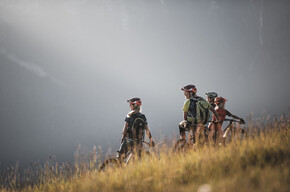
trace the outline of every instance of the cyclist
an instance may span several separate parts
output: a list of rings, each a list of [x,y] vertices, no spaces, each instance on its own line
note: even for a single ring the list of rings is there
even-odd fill
[[[216,92],[209,92],[204,94],[208,95],[207,96],[207,100],[214,108],[215,106],[214,99],[219,96],[218,95]]]
[[[208,95],[207,96],[207,100],[211,105],[214,109],[215,107],[214,99],[219,96],[218,95],[216,92],[209,92],[204,94]],[[213,114],[214,113],[210,112],[209,120],[212,120]],[[207,128],[209,124],[209,121],[206,125]]]
[[[215,108],[215,104],[214,101],[217,96],[218,98],[218,94],[215,92],[209,92],[204,94],[208,95],[207,96],[207,100],[211,105],[214,109]],[[207,129],[208,131],[208,137],[210,142],[213,141],[213,137],[215,132],[215,130],[210,130],[210,122],[208,122],[205,126],[205,128],[204,133],[207,134]],[[210,111],[209,121],[211,121],[213,117],[213,113],[211,112]]]
[[[149,130],[147,121],[145,115],[141,113],[141,108],[142,102],[140,98],[135,97],[128,100],[126,101],[129,102],[131,111],[128,113],[125,119],[125,122],[122,134],[122,137],[120,149],[119,149],[117,157],[120,157],[127,152],[129,148],[134,148],[134,150],[138,151],[139,155],[141,154],[142,146],[142,142],[144,139],[144,132],[145,130],[147,135],[150,140],[150,145],[154,147],[155,144],[152,137],[150,130]]]
[[[225,98],[221,97],[216,97],[214,101],[214,102],[216,105],[215,111],[216,110],[218,114],[214,114],[213,119],[212,118],[213,123],[210,124],[210,130],[214,132],[215,130],[218,131],[218,137],[221,141],[223,131],[222,128],[223,121],[224,121],[226,116],[232,117],[232,118],[240,120],[240,121],[243,125],[245,123],[243,119],[237,116],[232,114],[227,110],[225,108],[225,102],[227,101]],[[217,121],[218,120],[220,121]]]
[[[203,129],[204,125],[204,122],[206,122],[209,120],[205,116],[203,120],[200,115],[198,113],[197,103],[198,101],[202,101],[203,103],[203,107],[210,110],[211,111],[217,116],[217,112],[214,109],[209,102],[205,101],[202,97],[198,97],[196,94],[197,90],[195,86],[196,85],[187,85],[180,89],[185,92],[184,93],[186,100],[183,107],[183,118],[184,120],[179,124],[179,128],[181,139],[185,139],[186,137],[185,131],[189,131],[188,138],[189,138],[189,142],[192,143],[190,129],[193,133],[195,138],[195,142],[197,145],[199,141],[199,137],[201,129]],[[218,116],[217,118],[219,121]]]

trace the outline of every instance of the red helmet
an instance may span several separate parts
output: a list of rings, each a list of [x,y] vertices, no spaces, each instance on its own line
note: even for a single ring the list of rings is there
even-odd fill
[[[221,97],[216,97],[214,101],[214,103],[218,105],[222,103],[225,103],[227,100],[225,98]]]
[[[192,92],[196,93],[197,91],[196,87],[194,86],[196,85],[190,85],[192,84],[188,85],[187,85],[180,89],[187,92]]]
[[[136,97],[132,98],[126,101],[129,102],[131,104],[136,104],[140,106],[142,105],[142,102],[140,98],[139,98]]]

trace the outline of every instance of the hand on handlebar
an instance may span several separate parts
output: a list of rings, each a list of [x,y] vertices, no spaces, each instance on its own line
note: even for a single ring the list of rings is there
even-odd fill
[[[240,120],[240,124],[245,124],[245,122],[242,118]]]

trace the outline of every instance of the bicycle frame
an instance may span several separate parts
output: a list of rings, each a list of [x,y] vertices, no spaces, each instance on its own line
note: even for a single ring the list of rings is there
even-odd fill
[[[121,155],[122,156],[117,156],[114,158],[110,158],[105,161],[100,167],[100,170],[98,171],[102,171],[109,165],[114,166],[118,165],[116,166],[121,166],[126,167],[129,162],[132,158],[134,158],[135,153],[135,149],[129,148],[130,149],[126,152],[125,156]],[[150,146],[150,143],[143,141],[141,142],[144,143]],[[129,142],[133,142],[133,140],[131,139],[129,139]]]
[[[235,123],[232,121],[230,121],[229,125],[223,130],[224,134],[223,133],[223,138],[226,138],[229,132],[232,131],[232,127],[233,128]]]
[[[237,129],[236,131],[236,122],[240,123],[241,122],[233,119],[226,119],[223,121],[228,121],[230,122],[228,126],[223,130],[224,132],[223,137],[223,141],[225,144],[225,141],[228,136],[230,132],[232,132],[235,138],[236,133]],[[247,132],[243,129],[241,127],[241,131],[240,129],[241,133],[243,133],[247,138]],[[230,141],[232,141],[232,137],[231,136]]]
[[[128,164],[130,160],[133,155],[132,151],[128,151],[128,152],[125,157],[124,160],[125,164],[124,167]]]
[[[129,162],[132,157],[134,157],[134,155],[136,151],[134,150],[137,150],[133,148],[133,151],[131,147],[131,149],[129,149],[125,155],[125,157],[121,159],[121,157],[117,158],[121,163],[121,165],[123,161],[125,163],[124,166],[125,167]],[[144,143],[148,145],[149,147],[150,145],[150,143],[143,141],[141,142]],[[131,139],[126,139],[130,142],[135,142]]]

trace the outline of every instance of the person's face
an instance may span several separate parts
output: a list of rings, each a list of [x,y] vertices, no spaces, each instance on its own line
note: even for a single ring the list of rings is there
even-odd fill
[[[210,97],[207,96],[207,101],[212,104],[214,103],[214,98]]]
[[[220,108],[225,108],[225,103],[221,103],[217,106]]]
[[[190,93],[186,91],[184,91],[184,94],[187,100],[188,99],[190,98]]]
[[[130,109],[133,110],[134,110],[134,103],[130,103]]]

